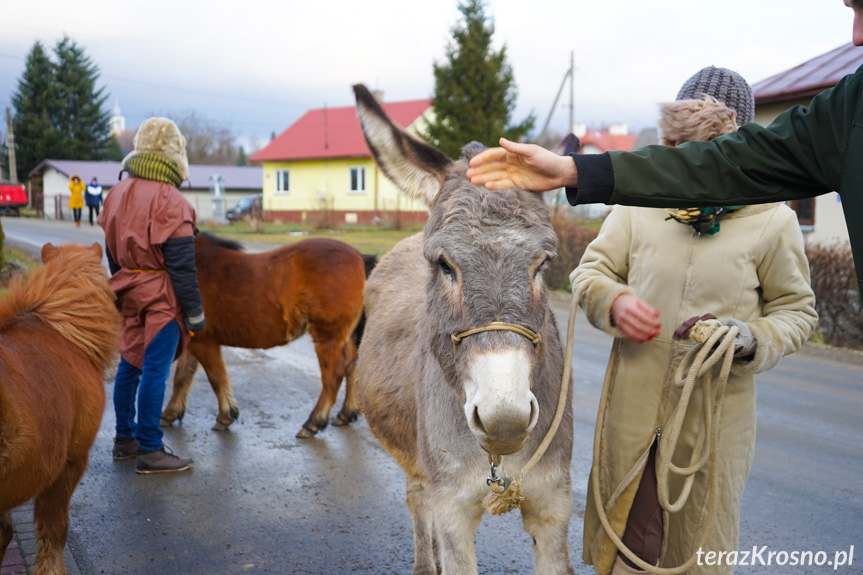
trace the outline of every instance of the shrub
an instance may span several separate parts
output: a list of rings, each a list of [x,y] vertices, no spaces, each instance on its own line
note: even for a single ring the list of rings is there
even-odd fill
[[[574,220],[566,217],[558,217],[553,219],[553,225],[559,239],[558,256],[550,261],[549,267],[545,275],[548,286],[552,289],[571,291],[569,275],[579,263],[588,244],[597,236],[598,230],[585,227]]]
[[[806,247],[806,254],[809,260],[811,283],[816,299],[816,309],[820,317],[819,322],[820,331],[824,341],[833,346],[857,348],[863,347],[863,313],[850,244],[847,240],[812,244]]]

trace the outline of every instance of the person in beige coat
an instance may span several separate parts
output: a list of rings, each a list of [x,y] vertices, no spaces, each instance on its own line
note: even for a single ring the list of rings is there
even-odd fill
[[[752,206],[675,210],[618,206],[609,214],[597,238],[589,245],[578,267],[571,273],[571,284],[591,324],[615,337],[608,366],[608,394],[599,435],[600,445],[590,477],[597,476],[603,510],[617,536],[645,563],[669,569],[683,564],[699,551],[737,551],[739,504],[753,457],[756,419],[754,374],[768,370],[807,341],[817,322],[802,235],[794,212],[783,203]],[[688,319],[708,314],[739,328],[731,371],[723,397],[716,455],[717,487],[715,513],[708,512],[707,465],[696,473],[689,497],[679,511],[671,513],[660,505],[657,493],[658,440],[680,397],[680,387],[674,385],[676,368],[694,342],[674,338],[674,330]],[[750,88],[738,74],[721,68],[702,69],[685,84],[675,102],[661,106],[660,128],[664,144],[675,145],[690,140],[710,140],[752,120],[754,105]],[[590,485],[584,522],[584,561],[601,574],[645,573],[621,554],[601,524]],[[703,427],[701,387],[694,390],[672,462],[683,467],[696,447],[698,428]],[[687,573],[732,573],[734,565],[707,565],[698,560]],[[671,502],[681,493],[682,479],[673,476],[667,481]],[[712,521],[706,548],[698,549],[708,521]]]

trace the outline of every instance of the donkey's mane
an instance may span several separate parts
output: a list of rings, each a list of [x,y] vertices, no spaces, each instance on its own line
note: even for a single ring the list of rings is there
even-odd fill
[[[10,285],[10,291],[0,304],[0,338],[14,326],[33,318],[55,330],[71,343],[78,347],[97,368],[104,370],[110,362],[118,342],[119,318],[115,304],[115,295],[109,285],[100,259],[88,248],[73,246],[64,246],[58,250],[56,256],[25,278],[16,277]]]
[[[199,235],[204,237],[208,242],[218,247],[230,250],[243,252],[244,250],[242,244],[237,241],[219,237],[209,232],[203,231],[205,232],[199,232]]]

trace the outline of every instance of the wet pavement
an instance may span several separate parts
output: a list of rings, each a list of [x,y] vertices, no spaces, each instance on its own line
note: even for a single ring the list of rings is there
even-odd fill
[[[111,401],[113,375],[106,377],[108,403],[86,475],[72,498],[66,562],[71,574],[230,574],[263,573],[338,575],[353,573],[411,573],[413,549],[411,522],[405,504],[404,473],[371,435],[363,418],[348,428],[330,427],[309,441],[294,438],[320,391],[317,363],[309,337],[285,346],[268,350],[222,349],[240,408],[240,419],[226,432],[211,431],[217,403],[202,371],[197,374],[184,421],[165,430],[165,443],[180,454],[193,456],[196,464],[190,472],[147,476],[134,473],[134,461],[114,462],[111,457],[114,416]],[[863,539],[863,459],[858,455],[863,432],[863,355],[834,353],[809,346],[757,378],[759,427],[755,461],[742,503],[740,549],[768,544],[772,550],[842,550],[856,544],[858,551],[855,566],[836,570],[840,573],[858,573]],[[611,338],[589,327],[580,315],[575,340],[575,443],[572,467],[573,511],[569,535],[571,559],[578,575],[594,572],[581,564],[582,522],[596,409]],[[485,516],[476,537],[479,574],[533,573],[533,552],[517,511],[502,517]],[[15,512],[17,545],[3,562],[2,575],[21,574],[12,563],[18,553],[27,574],[34,552],[29,512],[23,507]],[[555,303],[559,326],[566,327],[566,297]],[[824,572],[824,567],[787,568],[797,574]]]

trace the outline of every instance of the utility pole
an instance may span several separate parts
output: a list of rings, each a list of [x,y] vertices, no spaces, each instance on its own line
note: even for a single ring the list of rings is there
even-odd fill
[[[16,162],[13,131],[11,115],[11,111],[9,107],[6,108],[7,136],[7,142],[9,165],[9,174],[10,182],[14,184],[18,183]]]
[[[574,62],[574,49],[571,53],[571,58],[569,75],[570,83],[570,102],[569,129],[570,133],[574,133]]]
[[[571,62],[570,67],[565,74],[550,111],[542,130],[536,140],[538,142],[542,140],[545,135],[554,112],[558,104],[561,95],[568,79],[570,80],[570,115],[569,132],[573,131],[574,123],[574,50],[571,53]]]

